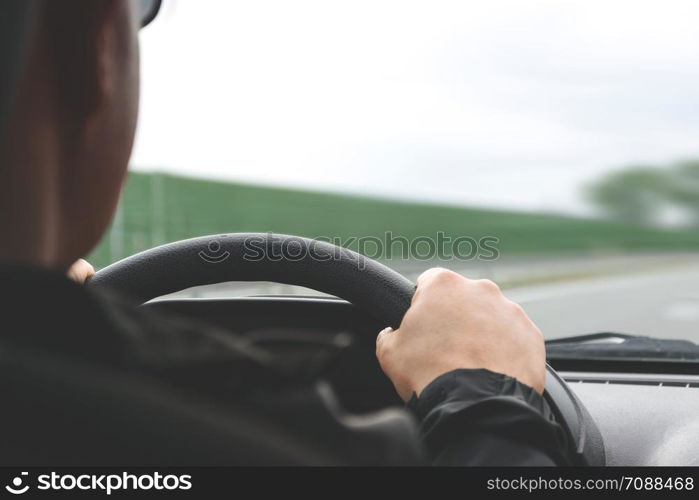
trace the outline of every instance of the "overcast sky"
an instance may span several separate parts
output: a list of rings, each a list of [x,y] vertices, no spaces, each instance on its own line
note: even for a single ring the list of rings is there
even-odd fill
[[[310,1],[165,0],[164,14],[142,33],[142,96],[140,124],[132,163],[135,169],[159,170],[211,178],[296,186],[530,210],[584,211],[579,185],[612,168],[636,162],[661,163],[699,155],[699,1],[532,0]]]

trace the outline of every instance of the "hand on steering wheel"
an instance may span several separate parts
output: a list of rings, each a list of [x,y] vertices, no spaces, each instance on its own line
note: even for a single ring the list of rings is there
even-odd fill
[[[154,298],[194,286],[233,281],[269,281],[307,287],[345,299],[399,332],[382,334],[381,345],[395,333],[395,338],[380,348],[379,358],[402,396],[411,390],[419,391],[430,377],[457,367],[492,367],[540,390],[542,386],[543,343],[540,333],[516,304],[508,302],[491,282],[467,280],[453,273],[434,271],[423,279],[416,298],[414,284],[390,268],[356,253],[327,243],[294,236],[259,233],[233,233],[186,240],[161,246],[124,259],[96,273],[88,282],[88,286],[112,288],[144,302]],[[571,453],[573,463],[602,465],[605,461],[599,430],[562,379],[547,365],[544,396],[575,446]],[[438,363],[423,362],[436,352],[441,352]],[[417,312],[406,314],[413,300]],[[215,259],[207,253],[216,250]],[[412,376],[413,369],[421,373]]]
[[[544,389],[546,374],[545,348],[542,334],[520,306],[506,298],[494,282],[487,280],[469,280],[450,270],[435,268],[427,271],[418,278],[416,292],[399,330],[385,329],[377,337],[377,356],[384,372],[392,381],[401,398],[406,401],[414,394],[419,395],[427,385],[441,375],[457,369],[485,369],[510,376],[542,393]]]

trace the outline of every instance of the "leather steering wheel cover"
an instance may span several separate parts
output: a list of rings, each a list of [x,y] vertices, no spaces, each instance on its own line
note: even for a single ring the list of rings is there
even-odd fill
[[[363,309],[391,327],[398,328],[403,316],[409,307],[415,287],[413,283],[392,269],[350,250],[321,241],[294,236],[268,233],[230,233],[184,240],[164,245],[130,256],[99,271],[89,281],[89,286],[112,289],[141,302],[191,287],[230,281],[267,281],[306,287],[341,298]]]

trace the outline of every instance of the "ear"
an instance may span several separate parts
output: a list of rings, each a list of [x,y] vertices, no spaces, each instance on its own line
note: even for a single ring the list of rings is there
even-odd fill
[[[72,129],[72,133],[79,133],[81,125],[110,101],[110,97],[114,90],[114,75],[118,72],[127,48],[123,46],[129,35],[126,31],[137,31],[137,22],[130,2],[119,0],[65,0],[59,1],[46,0],[44,23],[48,54],[48,59],[57,94],[56,98],[63,120],[62,125]]]

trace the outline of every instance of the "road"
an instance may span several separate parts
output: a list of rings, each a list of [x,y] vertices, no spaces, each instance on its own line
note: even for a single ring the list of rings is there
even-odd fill
[[[541,329],[546,338],[605,331],[639,334],[665,338],[681,338],[699,342],[699,263],[643,272],[578,280],[562,283],[512,288],[505,291],[507,296],[520,303]]]

